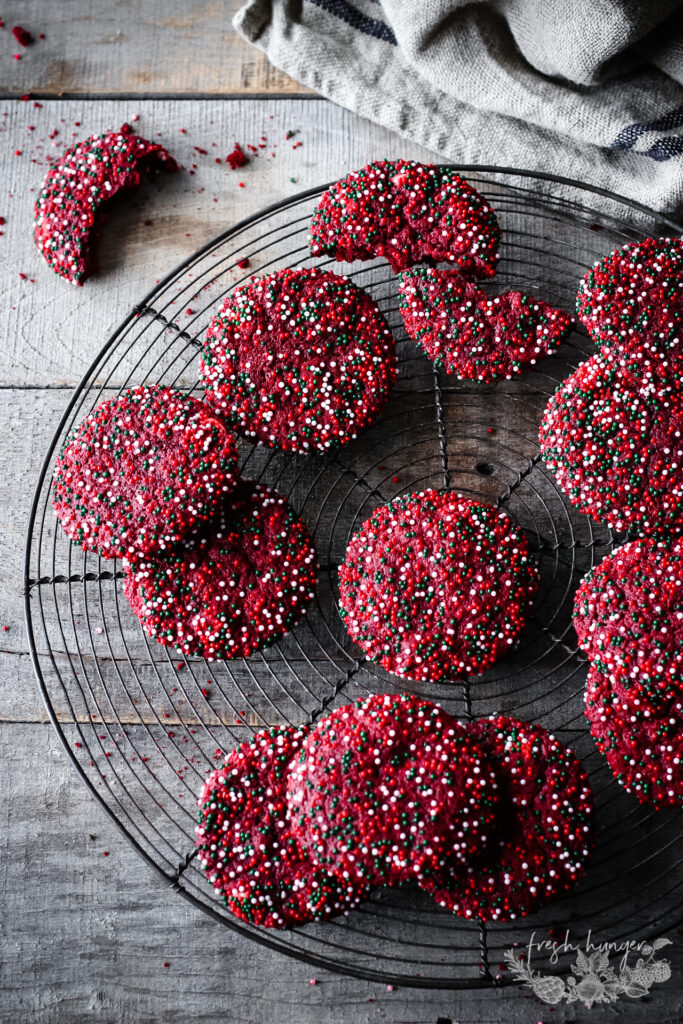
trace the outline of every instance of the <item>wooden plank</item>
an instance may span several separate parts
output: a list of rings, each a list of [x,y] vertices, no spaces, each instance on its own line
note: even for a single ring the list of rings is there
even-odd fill
[[[272,661],[275,676],[260,671],[258,658],[250,665],[212,666],[210,675],[203,664],[191,662],[177,673],[161,649],[154,662],[113,663],[100,658],[96,669],[91,658],[81,662],[55,652],[56,671],[41,659],[55,717],[64,724],[102,722],[123,727],[138,725],[193,728],[199,725],[211,730],[230,729],[243,724],[259,728],[305,719],[305,712],[315,705],[282,662]],[[582,718],[585,668],[579,663],[544,650],[544,663],[529,666],[528,646],[524,657],[510,656],[498,673],[489,673],[489,682],[476,682],[472,690],[476,714],[513,711],[520,717],[542,721],[561,735],[567,722],[573,730],[565,738],[574,744],[577,730],[586,731]],[[0,651],[0,677],[13,682],[0,690],[0,722],[45,722],[49,721],[27,651]],[[368,690],[391,689],[393,681],[381,672],[362,670],[344,690],[338,704],[367,696]],[[456,714],[462,714],[461,689],[444,685],[438,688],[424,687]],[[288,662],[308,682],[313,695],[328,696],[331,687],[313,679],[316,664]],[[550,663],[555,669],[555,686],[561,686],[562,704],[554,714],[551,699],[541,691]],[[258,687],[259,676],[263,684],[271,702]],[[341,666],[331,677],[334,681],[344,672]],[[321,675],[330,666],[320,661]],[[55,677],[58,670],[64,685]]]
[[[0,91],[6,95],[20,95],[29,92],[52,96],[86,94],[167,95],[284,95],[307,94],[311,91],[271,65],[263,54],[245,42],[232,28],[232,17],[241,5],[240,0],[204,0],[190,6],[182,0],[156,0],[142,4],[129,0],[92,0],[84,5],[77,0],[46,6],[43,0],[22,0],[2,9],[5,28],[1,38],[4,55]],[[27,48],[19,47],[9,33],[15,23],[27,28],[36,40]],[[21,61],[12,60],[13,53],[20,53]]]
[[[0,264],[0,328],[5,356],[0,372],[0,386],[73,386],[116,325],[156,282],[199,247],[233,224],[267,205],[327,181],[374,158],[406,156],[424,160],[434,157],[426,151],[398,140],[393,134],[328,103],[317,105],[312,118],[310,105],[300,100],[272,101],[239,100],[212,104],[199,101],[135,102],[110,101],[46,102],[40,109],[22,101],[0,103],[0,171],[8,185],[0,213],[6,220],[0,240],[0,252],[8,256]],[[32,241],[31,206],[46,174],[46,156],[77,138],[118,126],[138,113],[137,131],[162,141],[187,170],[144,186],[140,194],[114,211],[103,232],[99,249],[101,274],[76,290],[45,266]],[[224,161],[236,141],[258,147],[264,135],[268,144],[245,168],[232,172]],[[297,134],[286,140],[289,130]]]
[[[39,725],[0,725],[6,798],[0,811],[0,891],[3,895],[0,1021],[9,1024],[30,1020],[34,1024],[84,1024],[98,1018],[108,1021],[183,1024],[190,1018],[198,1024],[255,1024],[284,1019],[293,1024],[378,1024],[434,1024],[439,1018],[460,1024],[522,1024],[547,1018],[548,1007],[534,1000],[528,990],[514,988],[473,993],[399,989],[389,993],[384,986],[339,976],[290,960],[231,933],[169,891],[123,839],[79,783],[50,729]],[[671,1024],[678,1019],[678,998],[674,983],[653,986],[651,997],[610,1007],[611,1019],[636,1024]],[[562,1024],[578,1020],[574,1005],[553,1007],[552,1021]],[[671,946],[667,952],[677,961],[681,951]]]

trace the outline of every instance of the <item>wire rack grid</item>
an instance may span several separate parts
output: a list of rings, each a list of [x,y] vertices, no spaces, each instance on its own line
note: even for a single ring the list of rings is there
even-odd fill
[[[436,371],[404,334],[398,309],[395,277],[383,262],[340,266],[308,255],[307,230],[323,186],[274,206],[226,231],[167,276],[128,315],[104,346],[68,403],[42,466],[30,515],[25,560],[26,621],[33,662],[51,720],[85,785],[136,849],[172,889],[224,925],[260,943],[316,965],[370,980],[425,987],[476,988],[507,983],[502,964],[504,950],[536,934],[599,934],[607,940],[667,933],[681,922],[680,837],[673,813],[654,814],[619,788],[591,741],[582,712],[585,666],[571,627],[572,595],[581,576],[620,540],[573,509],[539,458],[537,432],[542,409],[555,388],[591,352],[588,338],[577,330],[557,354],[514,381],[485,385],[457,382]],[[396,337],[401,375],[382,420],[337,454],[297,456],[244,442],[241,446],[243,475],[277,488],[302,515],[315,539],[321,571],[316,597],[307,617],[281,643],[247,660],[208,663],[159,646],[147,638],[122,596],[120,566],[73,547],[56,526],[49,504],[53,464],[65,436],[98,402],[135,384],[160,382],[197,393],[197,354],[212,315],[225,296],[255,273],[312,265],[343,271],[376,298]],[[260,930],[231,917],[194,861],[195,802],[203,780],[225,752],[266,725],[312,723],[328,710],[366,694],[410,688],[465,719],[497,712],[541,723],[576,750],[590,774],[597,801],[599,843],[583,883],[528,920],[486,926],[455,918],[415,889],[383,889],[347,917],[279,933]],[[366,660],[345,634],[338,611],[336,573],[351,535],[379,503],[423,487],[450,488],[505,508],[525,532],[538,556],[542,584],[533,621],[510,656],[479,678],[431,685],[407,684]],[[504,229],[501,263],[492,291],[515,287],[571,310],[578,279],[593,262],[616,246],[649,234],[683,233],[682,228],[643,207],[565,179],[501,168],[461,168],[492,201]],[[610,213],[595,210],[595,194],[600,193]]]

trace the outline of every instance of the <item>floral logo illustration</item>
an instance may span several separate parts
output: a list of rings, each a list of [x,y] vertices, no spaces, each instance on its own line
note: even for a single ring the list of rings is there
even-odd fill
[[[628,952],[621,958],[617,972],[610,964],[610,949],[599,948],[589,954],[580,948],[576,948],[576,961],[571,967],[571,975],[567,980],[533,969],[524,952],[510,949],[505,952],[504,957],[508,970],[518,981],[530,987],[538,998],[550,1004],[581,1001],[588,1009],[597,1004],[613,1003],[623,996],[636,1000],[648,994],[653,984],[667,981],[671,976],[670,960],[655,958],[655,954],[672,942],[666,938],[658,938],[650,943],[638,943],[638,957],[633,967],[628,964]]]

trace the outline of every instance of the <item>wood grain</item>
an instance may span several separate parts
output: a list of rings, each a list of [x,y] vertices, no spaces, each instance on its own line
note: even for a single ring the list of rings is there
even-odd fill
[[[22,101],[0,102],[0,151],[0,173],[7,189],[0,213],[6,220],[0,240],[0,296],[0,333],[6,358],[0,368],[0,386],[73,387],[107,336],[156,281],[194,251],[229,226],[267,205],[340,175],[344,170],[383,156],[407,156],[429,160],[433,155],[417,146],[408,146],[390,133],[327,103],[315,106],[316,117],[310,117],[311,105],[301,100],[287,100],[268,106],[257,100],[226,101],[216,105],[196,100],[125,102],[101,101],[45,102],[41,109]],[[31,232],[31,210],[47,169],[46,156],[76,139],[120,125],[137,114],[136,130],[165,144],[185,169],[146,185],[132,200],[117,207],[104,227],[99,247],[101,273],[76,289],[48,269],[35,248]],[[248,166],[232,172],[224,160],[237,141],[258,147]],[[267,148],[258,149],[265,135]]]
[[[83,788],[47,720],[28,655],[21,617],[21,565],[26,517],[37,469],[71,390],[112,328],[158,277],[223,228],[265,204],[321,182],[378,156],[431,156],[336,108],[303,100],[169,101],[46,101],[42,107],[19,101],[2,104],[0,171],[6,184],[0,282],[3,352],[0,391],[0,554],[4,581],[0,593],[0,625],[8,625],[0,655],[0,736],[4,800],[0,812],[0,991],[0,1021],[69,1024],[95,1020],[126,1024],[185,1021],[260,1024],[282,1019],[295,1024],[435,1024],[438,1020],[463,1024],[600,1021],[600,1011],[573,1006],[546,1008],[523,990],[454,993],[395,990],[317,971],[233,935],[168,891],[126,843]],[[184,174],[147,186],[136,200],[114,213],[102,236],[102,275],[76,291],[57,278],[39,260],[30,237],[31,205],[46,169],[45,154],[79,136],[117,125],[138,113],[141,132],[160,136],[187,168]],[[235,726],[227,704],[181,706],[167,685],[159,685],[147,706],[128,707],[125,724]],[[637,1024],[673,1024],[680,1012],[679,982],[655,988],[652,998],[610,1008],[609,1019]],[[445,391],[446,409],[486,455],[485,422],[467,397]],[[50,25],[84,17],[84,33],[130,14],[130,3],[113,4],[93,19],[73,2],[57,5]],[[263,152],[240,174],[229,171],[223,159],[236,140],[257,145],[264,135],[279,148]],[[135,671],[164,683],[169,661],[160,653],[154,672],[142,646],[136,649]],[[3,15],[39,32],[41,5],[31,0]],[[118,674],[103,657],[98,684],[126,710]],[[119,74],[93,46],[94,55],[81,58],[81,74]],[[454,440],[454,464],[470,472],[473,449]],[[502,413],[506,389],[484,397],[487,411]],[[156,50],[148,29],[138,52],[154,66]],[[175,24],[165,30],[187,34],[188,25]],[[179,3],[162,7],[181,19]],[[58,714],[65,723],[73,716],[61,705]],[[82,708],[75,716],[84,727],[86,715]],[[285,145],[288,129],[300,133]],[[102,42],[115,53],[118,42]],[[105,728],[118,719],[105,715]],[[492,477],[493,494],[502,480]]]
[[[403,989],[387,992],[384,986],[333,975],[280,956],[232,934],[167,890],[92,802],[67,763],[51,729],[40,725],[0,726],[4,785],[13,798],[0,808],[0,890],[3,894],[0,1021],[4,1024],[86,1024],[94,1020],[115,1024],[219,1024],[262,1024],[283,1020],[293,1024],[430,1024],[440,1021],[462,1024],[519,1024],[620,1021],[630,1024],[675,1024],[680,1007],[671,986],[658,986],[654,996],[609,1008],[609,1015],[575,1006],[555,1006],[553,1014],[523,989],[454,993]]]
[[[4,31],[0,33],[0,44],[3,54],[0,93],[18,96],[29,92],[43,96],[84,95],[170,96],[226,96],[267,94],[271,96],[314,95],[309,89],[273,67],[263,54],[242,40],[232,28],[232,17],[241,5],[240,0],[200,0],[192,5],[182,0],[147,0],[142,4],[131,0],[88,0],[62,0],[47,6],[43,0],[13,0],[3,8]],[[18,47],[8,30],[16,23],[28,29],[36,39],[28,48]],[[22,56],[19,62],[12,59],[14,52]]]

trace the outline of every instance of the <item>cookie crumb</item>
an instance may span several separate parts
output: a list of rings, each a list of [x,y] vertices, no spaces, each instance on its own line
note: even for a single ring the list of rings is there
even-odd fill
[[[249,161],[240,144],[236,142],[233,151],[226,156],[226,161],[229,165],[231,170],[234,170],[244,166]]]
[[[23,47],[27,47],[34,41],[33,37],[29,31],[20,26],[14,26],[12,29],[12,34],[19,45]]]

